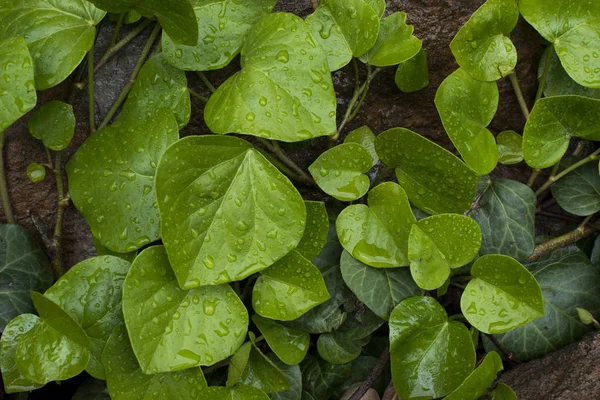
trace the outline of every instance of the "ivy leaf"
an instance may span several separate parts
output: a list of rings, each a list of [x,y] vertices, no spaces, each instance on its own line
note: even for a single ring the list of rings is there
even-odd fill
[[[336,130],[336,99],[326,57],[307,26],[302,19],[292,14],[284,13],[273,13],[262,18],[251,28],[241,53],[242,70],[234,75],[222,84],[209,100],[205,108],[205,120],[211,131],[219,134],[240,133],[289,142],[295,142],[334,134]]]
[[[396,12],[381,20],[378,37],[376,42],[370,50],[360,58],[364,63],[379,67],[385,67],[399,64],[412,58],[421,50],[422,44],[421,40],[413,36],[414,26],[406,24],[406,13],[402,12]]]
[[[228,387],[217,387],[215,386],[209,387],[201,391],[199,397],[196,397],[196,400],[212,400],[216,399],[223,400],[269,400],[269,396],[261,390],[251,386],[243,385],[238,386]]]
[[[329,68],[333,71],[340,69],[349,63],[353,57],[363,56],[376,42],[380,26],[381,6],[376,4],[377,10],[374,9],[372,1],[358,0],[322,0],[315,12],[308,16],[306,21],[314,36],[321,44],[327,55]]]
[[[490,394],[492,400],[517,400],[517,396],[511,388],[505,384],[500,382],[496,387]]]
[[[484,82],[474,79],[464,69],[458,69],[443,81],[436,94],[435,103],[445,129],[454,145],[458,150],[468,166],[481,175],[485,175],[494,170],[498,161],[498,151],[494,137],[487,127],[494,117],[498,109],[499,93],[496,82]]]
[[[415,224],[411,229],[408,245],[408,255],[410,262],[410,272],[416,284],[421,288],[427,290],[434,290],[443,286],[450,276],[450,267],[448,262],[433,240]]]
[[[60,101],[50,101],[39,108],[33,115],[28,123],[28,128],[32,136],[42,141],[45,147],[51,150],[58,151],[65,149],[70,143],[74,135],[75,129],[75,116],[73,112],[73,107],[69,104],[64,103]]]
[[[319,156],[309,168],[309,171],[319,186],[324,192],[341,201],[347,202],[357,200],[366,194],[369,189],[371,183],[369,177],[365,174],[372,168],[372,158],[368,150],[360,144],[352,143],[345,143],[334,147],[326,151]]]
[[[427,58],[426,52],[422,49],[413,57],[399,64],[398,68],[395,75],[395,82],[397,86],[402,92],[409,93],[415,92],[421,90],[429,85],[429,76]]]
[[[142,251],[132,265],[123,285],[123,311],[133,350],[144,373],[170,372],[202,365],[212,365],[232,355],[242,343],[248,327],[248,314],[243,304],[229,285],[205,286],[187,291],[180,288],[170,267],[166,252],[162,246],[154,246]]]
[[[351,372],[351,364],[334,365],[326,362],[324,360],[308,355],[301,365],[302,372],[303,390],[315,399],[324,400],[328,400],[336,389],[350,378]]]
[[[227,65],[239,53],[248,32],[254,23],[265,14],[270,13],[275,5],[276,0],[253,0],[242,2],[237,2],[233,0],[219,0],[210,2],[192,2],[197,22],[199,34],[197,42],[192,45],[177,44],[166,32],[163,36],[161,45],[169,63],[182,70],[193,71],[203,71],[219,69]]]
[[[523,161],[522,146],[522,136],[512,130],[508,130],[499,133],[496,138],[498,153],[498,161],[505,165],[511,165],[519,163]]]
[[[207,383],[200,368],[192,368],[181,371],[163,373],[148,375],[141,370],[137,359],[132,349],[125,325],[115,327],[102,354],[102,361],[106,367],[107,383],[112,400],[149,400],[159,398],[170,398],[175,399],[184,396],[191,398],[197,398],[202,391],[206,389]]]
[[[399,182],[413,204],[422,210],[430,214],[449,213],[456,213],[461,214],[470,209],[472,200],[475,198],[478,179],[476,173],[450,152],[421,136],[407,129],[401,128],[394,128],[379,135],[376,140],[376,149],[383,163],[392,168],[396,168],[396,174]]]
[[[383,16],[386,8],[386,0],[365,0],[367,4],[371,5],[372,9],[373,8],[380,18]]]
[[[371,130],[371,129],[366,126],[364,126],[354,130],[348,134],[344,140],[344,143],[357,143],[361,145],[368,150],[371,156],[372,161],[370,166],[375,166],[379,160],[378,156],[375,149],[375,136]]]
[[[510,38],[510,34],[517,24],[519,16],[519,9],[516,0],[488,0],[475,12],[457,34],[450,45],[451,50],[456,59],[458,64],[474,78],[481,81],[495,81],[504,77],[514,70],[517,62],[517,51]]]
[[[275,365],[279,369],[284,373],[291,389],[285,391],[267,394],[271,400],[301,400],[302,394],[302,377],[299,365],[288,365],[276,357],[274,352],[272,352],[266,355]]]
[[[95,237],[106,247],[113,251],[122,253],[134,251],[160,238],[159,214],[156,208],[157,199],[154,189],[154,177],[157,163],[168,146],[177,140],[178,132],[176,120],[168,110],[160,110],[149,118],[138,119],[135,115],[125,115],[112,125],[93,133],[80,147],[66,166],[69,182],[71,198],[79,211],[83,214]]]
[[[89,377],[83,381],[83,382],[77,389],[75,393],[72,398],[72,400],[111,400],[111,398],[105,381]]]
[[[44,291],[53,283],[53,274],[46,256],[36,243],[31,238],[27,231],[18,225],[0,225],[0,285],[3,289],[0,293],[0,328],[2,332],[9,321],[17,316],[34,310],[29,293],[31,291]]]
[[[303,236],[295,250],[305,258],[310,260],[315,258],[320,254],[327,242],[328,238],[329,224],[329,220],[326,208],[324,202],[312,201],[305,201],[307,215],[306,222],[306,227]]]
[[[519,0],[520,11],[524,18],[547,40],[553,44],[563,66],[567,72],[575,81],[584,86],[594,88],[600,88],[600,59],[594,55],[600,46],[600,3],[592,3],[582,0],[571,0],[566,7],[562,0],[543,1],[539,0]]]
[[[424,397],[441,397],[456,389],[472,371],[475,364],[475,352],[468,329],[461,322],[449,321],[446,312],[440,304],[431,297],[423,297],[419,296],[406,299],[396,306],[390,317],[390,352],[393,383],[399,396],[403,398]]]
[[[544,96],[549,97],[567,95],[576,95],[598,99],[600,99],[600,90],[586,87],[579,84],[573,80],[565,70],[553,48],[547,48],[545,53],[541,59],[538,71],[538,79],[541,79],[545,68],[548,50],[553,52],[553,54],[547,74],[544,90]]]
[[[481,363],[463,382],[459,387],[443,399],[446,400],[478,400],[481,396],[485,395],[488,389],[495,381],[498,373],[503,370],[502,360],[498,354],[494,351],[487,354]]]
[[[252,320],[265,338],[269,346],[281,361],[288,365],[292,365],[299,364],[305,357],[309,347],[310,338],[309,334],[280,324],[276,321],[265,318],[255,313]]]
[[[392,182],[386,182],[375,187],[369,194],[368,205],[358,204],[345,208],[340,214],[336,222],[336,229],[343,247],[355,258],[368,265],[378,268],[390,268],[408,265],[408,239],[411,227],[416,220],[410,208],[407,196],[402,187]]]
[[[0,38],[19,36],[24,37],[32,57],[35,70],[35,89],[44,90],[55,86],[62,82],[75,70],[94,43],[96,31],[95,26],[102,20],[106,13],[98,9],[86,1],[70,0],[49,1],[45,0],[5,0],[0,5]],[[18,108],[25,110],[28,104],[34,103],[32,79],[28,73],[31,66],[31,58],[19,58],[18,64],[11,60],[21,75],[21,65],[26,71],[23,78],[26,83],[26,91],[30,96],[28,101],[23,100],[24,105]],[[15,45],[14,38],[12,43],[0,45],[2,49]],[[0,125],[0,130],[6,129]]]
[[[473,278],[468,284],[461,298],[461,309],[468,322],[482,332],[490,334],[503,333],[523,325],[544,315],[544,305],[540,286],[533,275],[517,261],[507,256],[501,255],[486,255],[476,260],[471,269],[471,274]]]
[[[238,384],[252,386],[267,393],[286,391],[290,388],[285,375],[277,368],[273,362],[262,353],[256,346],[254,342],[247,342],[234,354],[230,360],[229,364],[227,386],[231,386]]]
[[[551,188],[552,194],[560,206],[566,211],[572,214],[580,216],[586,216],[594,214],[600,210],[600,178],[598,166],[594,163],[587,163],[569,173],[554,184]]]

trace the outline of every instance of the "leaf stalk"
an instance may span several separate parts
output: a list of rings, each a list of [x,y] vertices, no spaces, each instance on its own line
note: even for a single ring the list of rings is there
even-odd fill
[[[536,196],[538,196],[553,185],[555,183],[571,172],[580,167],[588,163],[600,159],[600,148],[593,153],[587,157],[572,165],[566,168],[558,174],[553,173],[548,179],[536,192]]]
[[[4,156],[5,132],[0,130],[0,197],[6,218],[8,224],[14,224],[15,222],[7,186],[6,175],[4,164]]]

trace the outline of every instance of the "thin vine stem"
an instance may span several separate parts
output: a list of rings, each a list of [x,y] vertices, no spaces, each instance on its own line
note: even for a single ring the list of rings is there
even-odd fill
[[[386,167],[379,170],[379,171],[375,177],[374,181],[373,179],[372,187],[374,187],[381,183],[390,172],[394,169],[390,167]]]
[[[537,178],[538,178],[541,173],[541,169],[537,169],[537,168],[533,170],[528,180],[528,183],[527,183],[529,187],[533,187]]]
[[[15,222],[7,186],[6,175],[4,164],[4,155],[5,133],[4,131],[0,131],[0,197],[6,218],[8,224],[14,224]]]
[[[520,107],[523,114],[526,120],[528,120],[530,115],[529,109],[527,105],[520,85],[515,70],[513,70],[509,75],[509,77]]]
[[[494,344],[504,355],[507,359],[512,361],[517,364],[521,363],[517,358],[502,345],[494,335],[490,334],[483,334],[486,336],[491,340]]]
[[[110,49],[111,48],[117,43],[119,35],[127,13],[126,12],[122,12],[119,16],[119,18],[115,27],[111,41],[108,48]]]
[[[54,255],[51,265],[56,279],[60,278],[64,272],[62,252],[62,233],[64,222],[64,218],[65,212],[69,205],[70,199],[68,195],[65,195],[62,174],[62,152],[56,152],[54,163],[53,171],[55,178],[57,190],[57,209],[55,226],[52,238],[52,248]],[[49,150],[46,149],[50,163],[52,164],[52,156]]]
[[[573,156],[579,156],[585,147],[585,143],[586,144],[584,140],[580,140],[578,143],[576,148],[573,153]]]
[[[287,166],[277,159],[268,151],[259,147],[254,147],[274,165],[285,175],[292,180],[297,182],[304,183],[309,183],[299,176]]]
[[[544,69],[540,78],[538,89],[535,99],[536,103],[542,96],[545,89],[548,75],[552,58],[554,54],[554,44],[550,44],[549,49],[548,47],[545,62]]]
[[[377,361],[372,371],[365,381],[364,380],[358,389],[350,398],[350,400],[360,400],[366,394],[369,389],[373,384],[381,375],[388,363],[390,358],[390,347],[388,342],[385,347]]]
[[[213,93],[217,90],[216,89],[213,84],[209,81],[205,74],[200,71],[197,72],[197,73],[201,80],[208,89]]]
[[[592,214],[584,219],[584,221],[574,230],[568,233],[540,244],[536,246],[533,255],[527,260],[530,262],[536,261],[545,255],[556,249],[568,246],[582,239],[591,235],[598,230],[596,226],[588,226],[589,222],[593,216]]]
[[[571,172],[580,167],[588,163],[600,159],[600,148],[593,153],[587,157],[572,165],[566,168],[562,171],[556,175],[552,174],[548,179],[536,192],[536,196],[538,196],[548,189],[555,183]]]
[[[95,92],[94,69],[94,52],[95,46],[92,46],[88,53],[88,100],[89,116],[89,120],[90,132],[92,133],[96,131],[95,112]]]
[[[312,177],[305,172],[294,162],[287,156],[276,141],[271,141],[262,138],[258,138],[259,142],[262,144],[271,152],[286,166],[290,168],[293,172],[293,177],[298,181],[306,183],[312,185],[316,185]],[[288,171],[288,173],[292,171]]]
[[[188,88],[188,92],[193,96],[203,102],[206,103],[208,102],[208,98],[205,97],[196,92],[190,88]]]
[[[146,27],[150,25],[152,21],[148,19],[145,19],[138,25],[128,34],[122,39],[113,46],[109,48],[94,67],[94,72],[96,73],[117,53],[125,46],[141,33]]]

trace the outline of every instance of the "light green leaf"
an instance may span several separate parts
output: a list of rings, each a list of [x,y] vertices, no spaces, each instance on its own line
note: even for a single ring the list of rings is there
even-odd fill
[[[307,356],[301,365],[302,372],[303,390],[315,399],[329,399],[335,390],[349,379],[351,374],[351,364],[334,365],[326,362],[318,357]]]
[[[375,166],[379,160],[378,156],[375,149],[375,136],[371,130],[371,129],[366,126],[364,126],[354,130],[348,134],[344,140],[344,143],[357,143],[361,145],[366,148],[369,152],[372,160],[371,165]]]
[[[286,376],[276,367],[274,363],[259,350],[254,342],[246,342],[231,358],[229,364],[227,386],[240,385],[245,385],[252,386],[267,393],[286,391],[290,388]]]
[[[204,285],[213,285],[243,279],[270,266],[298,245],[302,237],[306,220],[306,208],[301,196],[289,180],[246,141],[233,137],[211,136],[195,136],[182,139],[168,149],[161,159],[156,178],[157,193],[163,241],[179,283],[182,288],[188,289]]]
[[[36,183],[40,182],[44,180],[46,175],[46,167],[40,164],[36,163],[32,163],[28,165],[26,172],[29,179],[32,183]]]
[[[264,337],[272,351],[278,356],[281,361],[288,365],[292,365],[299,364],[305,357],[309,347],[310,338],[309,334],[295,329],[289,328],[274,321],[255,314],[252,319]]]
[[[473,278],[468,284],[461,298],[461,309],[468,322],[482,332],[490,334],[504,333],[543,316],[545,311],[540,286],[533,275],[517,261],[507,256],[501,255],[486,255],[476,260],[471,269],[471,274]]]
[[[498,150],[493,134],[486,128],[490,123],[498,110],[499,92],[496,82],[484,82],[474,79],[463,69],[458,69],[443,81],[436,94],[435,103],[445,129],[454,145],[458,150],[468,166],[481,175],[485,175],[494,170],[498,161]],[[506,0],[513,3],[515,0]]]
[[[32,57],[35,70],[35,86],[37,90],[44,90],[56,86],[67,78],[80,63],[88,51],[93,46],[96,32],[95,26],[102,20],[106,13],[98,9],[86,1],[80,0],[61,0],[57,1],[41,0],[1,0],[0,5],[0,38],[19,36],[24,37]],[[31,65],[31,59],[27,57],[14,64],[20,71],[21,65],[28,71]],[[32,91],[31,79],[26,73],[23,78],[27,83],[27,93]],[[23,100],[24,104],[31,103]],[[4,129],[0,124],[0,130]],[[4,50],[5,44],[1,46]]]
[[[75,116],[73,112],[73,107],[69,104],[64,103],[60,101],[51,101],[46,103],[35,112],[28,123],[28,128],[31,134],[37,139],[42,140],[45,147],[51,150],[58,151],[65,149],[70,143],[74,135],[75,129]]]
[[[94,235],[104,246],[115,252],[129,252],[134,251],[160,238],[159,215],[156,205],[157,201],[154,185],[154,177],[157,164],[168,145],[176,141],[178,136],[177,123],[171,112],[162,109],[151,117],[140,120],[134,115],[125,115],[112,125],[93,133],[83,144],[73,156],[66,167],[69,180],[70,194],[74,204],[84,216]]]
[[[275,353],[272,352],[266,355],[275,365],[278,368],[284,373],[288,382],[290,389],[280,392],[268,394],[271,400],[301,400],[302,394],[302,377],[299,365],[288,365],[276,357]]]
[[[324,202],[312,201],[305,201],[306,210],[307,214],[306,225],[302,238],[295,250],[305,258],[311,260],[318,256],[321,252],[326,244],[328,236],[329,226],[329,220],[326,208]]]
[[[560,206],[566,211],[572,214],[580,216],[586,216],[594,214],[600,210],[600,178],[598,166],[594,163],[587,163],[564,176],[551,187],[552,194]],[[567,166],[576,160],[570,160],[564,165]]]
[[[443,400],[478,400],[481,396],[485,395],[488,389],[495,381],[498,373],[503,370],[502,360],[496,352],[492,351],[487,354],[481,363],[463,382],[460,386]]]
[[[239,53],[248,32],[254,23],[265,14],[270,13],[275,5],[276,0],[252,0],[240,2],[233,0],[219,0],[215,1],[192,1],[197,22],[199,34],[197,42],[193,45],[189,46],[178,44],[165,33],[162,39],[162,45],[165,56],[169,63],[182,70],[195,71],[203,71],[219,69],[225,66]]]
[[[572,79],[566,72],[553,48],[548,47],[542,57],[538,71],[538,79],[542,78],[548,51],[552,51],[553,53],[547,75],[544,90],[544,95],[548,97],[566,95],[576,95],[598,99],[600,99],[600,90],[586,87],[579,84]]]
[[[395,128],[378,135],[376,142],[376,149],[383,163],[390,167],[395,168],[398,180],[413,204],[422,210],[430,214],[447,213],[462,213],[470,209],[471,203],[475,197],[478,179],[476,173],[450,152],[421,136],[407,129],[401,128]]]
[[[408,239],[411,227],[416,220],[410,208],[407,196],[402,187],[392,182],[387,182],[376,186],[368,195],[368,205],[359,204],[348,207],[341,212],[336,222],[336,229],[342,245],[353,257],[368,265],[378,268],[390,268],[408,265]]]
[[[372,7],[379,16],[380,19],[384,14],[386,7],[386,0],[365,0],[367,4],[371,5]]]
[[[219,134],[240,133],[289,142],[301,141],[321,136],[328,136],[336,133],[336,99],[332,81],[325,55],[303,20],[293,14],[283,13],[274,13],[261,18],[251,29],[241,52],[242,70],[234,75],[221,85],[209,100],[205,108],[205,120],[211,131]]]
[[[229,285],[205,286],[187,291],[180,288],[170,267],[166,252],[162,246],[153,246],[143,251],[135,260],[125,280],[123,288],[123,311],[133,350],[144,373],[168,372],[190,368],[200,365],[212,365],[232,355],[243,342],[248,326],[248,314],[243,304]]]
[[[423,48],[414,57],[399,64],[398,68],[395,75],[395,83],[400,90],[406,93],[411,93],[423,89],[429,85],[429,74],[427,60],[427,55]]]
[[[71,400],[111,400],[108,390],[107,385],[105,381],[89,377],[83,381],[83,382],[77,389]]]
[[[519,10],[516,0],[488,0],[475,12],[457,34],[450,45],[452,52],[456,59],[458,64],[474,78],[481,81],[495,81],[504,77],[514,70],[517,63],[517,51],[510,38],[510,34],[517,24],[519,16]]]
[[[217,387],[215,386],[209,387],[201,391],[199,397],[196,397],[196,400],[213,400],[217,399],[222,400],[269,400],[269,396],[261,390],[251,386],[241,385],[240,386],[226,387]]]
[[[427,290],[434,290],[442,287],[450,275],[450,266],[448,261],[436,245],[432,239],[415,224],[411,229],[408,245],[408,255],[410,262],[410,272],[416,284],[421,288]]]
[[[522,146],[522,136],[512,130],[508,130],[499,133],[496,138],[498,153],[498,161],[503,164],[507,165],[511,165],[519,163],[523,161]]]
[[[365,195],[369,189],[370,185],[370,180],[366,173],[372,168],[372,159],[368,150],[360,144],[352,143],[344,143],[328,150],[321,154],[309,168],[309,171],[321,189],[328,194],[341,201],[353,201],[358,199]]]
[[[439,303],[431,297],[418,297],[407,298],[396,306],[390,317],[390,346],[392,377],[398,395],[403,398],[424,397],[441,397],[456,389],[472,371],[475,364],[475,352],[469,332],[461,322],[449,321],[446,312]]]
[[[494,390],[490,394],[492,400],[517,400],[517,396],[511,388],[505,384],[500,382]]]

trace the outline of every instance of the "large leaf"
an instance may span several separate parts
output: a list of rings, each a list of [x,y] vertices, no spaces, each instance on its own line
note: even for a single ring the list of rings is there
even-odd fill
[[[150,117],[139,120],[135,115],[125,115],[112,125],[93,133],[83,144],[73,156],[67,165],[71,198],[90,226],[93,234],[105,247],[117,252],[129,252],[139,249],[160,237],[159,214],[156,206],[157,200],[154,188],[154,177],[157,164],[168,145],[177,140],[178,135],[177,122],[170,111],[161,110]]]
[[[199,34],[197,42],[189,46],[178,44],[165,32],[162,39],[162,45],[166,58],[170,64],[182,70],[201,71],[220,69],[228,64],[239,52],[244,42],[247,33],[255,22],[262,16],[272,11],[277,0],[253,0],[240,2],[233,0],[219,0],[215,1],[192,1],[197,22]]]
[[[475,364],[475,350],[468,330],[461,322],[449,321],[445,309],[431,297],[411,297],[397,305],[390,316],[390,349],[392,374],[394,385],[399,396],[403,398],[424,397],[441,397],[456,389],[472,371]]]
[[[301,365],[303,385],[303,390],[309,393],[315,399],[324,400],[328,400],[336,389],[343,384],[350,378],[351,370],[351,364],[335,365],[328,363],[317,357],[308,356]]]
[[[170,267],[166,252],[162,246],[153,246],[143,251],[135,260],[125,280],[123,288],[123,311],[133,350],[144,373],[170,372],[202,365],[211,365],[232,355],[243,342],[248,326],[248,314],[243,304],[229,285],[207,286],[186,291],[180,288]]]
[[[498,373],[503,370],[502,360],[498,354],[494,350],[486,355],[481,363],[465,380],[459,387],[443,400],[478,400],[481,396],[485,395],[488,389],[495,381]]]
[[[306,220],[306,208],[300,195],[288,179],[247,142],[234,137],[208,136],[184,138],[169,148],[163,156],[157,171],[156,182],[163,240],[176,276],[182,288],[188,289],[203,285],[213,285],[242,279],[268,267],[292,250],[301,240]]]
[[[494,137],[487,127],[495,116],[498,107],[499,95],[497,84],[493,82],[484,82],[474,79],[462,68],[456,71],[444,80],[436,93],[435,103],[446,131],[468,166],[481,175],[489,174],[495,167],[498,161],[498,152]]]
[[[488,0],[475,12],[457,34],[450,45],[452,52],[456,59],[458,64],[474,78],[483,81],[495,81],[506,76],[513,71],[517,62],[517,51],[510,38],[511,31],[515,28],[519,17],[519,10],[516,0]]]
[[[600,210],[600,177],[597,163],[592,162],[582,166],[569,173],[558,181],[551,187],[552,195],[563,209],[572,214],[580,216],[586,216],[594,214]]]
[[[471,203],[475,197],[478,179],[477,174],[451,153],[436,144],[417,134],[407,129],[401,128],[394,128],[380,134],[376,141],[376,149],[381,159],[387,166],[395,168],[398,180],[412,203],[422,210],[430,214],[447,213],[463,213],[471,208]]]
[[[28,122],[28,128],[31,134],[37,139],[42,140],[45,147],[51,150],[58,151],[65,149],[70,143],[74,135],[75,129],[75,116],[73,112],[73,107],[69,104],[64,103],[60,101],[50,101],[38,109]]]
[[[45,254],[31,238],[25,229],[16,225],[0,225],[0,286],[2,290],[0,294],[0,330],[3,331],[7,323],[16,316],[33,311],[33,308],[29,293],[31,291],[44,291],[52,284],[53,280],[52,270]]]
[[[288,390],[275,393],[270,393],[269,396],[271,400],[301,400],[302,396],[302,377],[299,365],[288,365],[278,359],[274,352],[267,354],[267,356],[275,365],[278,368],[284,373],[290,387]]]
[[[302,19],[292,14],[282,13],[274,13],[262,18],[251,28],[241,53],[242,70],[222,84],[209,100],[205,109],[205,120],[211,131],[221,134],[232,133],[240,133],[289,142],[297,142],[315,137],[333,135],[336,131],[336,100],[326,56]]]
[[[98,9],[86,1],[81,0],[0,0],[0,38],[19,36],[24,37],[32,57],[35,69],[35,86],[37,90],[44,90],[57,85],[66,79],[80,63],[88,51],[93,46],[96,32],[95,26],[101,21],[106,13]],[[29,58],[14,64],[29,70],[31,63]],[[25,78],[28,83],[31,78]],[[28,90],[33,89],[28,86]]]
[[[289,328],[273,320],[267,319],[257,314],[252,317],[252,320],[256,325],[267,342],[272,351],[278,356],[281,361],[288,365],[292,365],[299,364],[305,357],[309,347],[310,342],[310,338],[309,334],[295,329]]]
[[[427,61],[427,54],[422,48],[414,57],[399,64],[398,68],[395,75],[395,83],[400,90],[406,93],[411,93],[423,89],[429,85],[429,73]]]
[[[320,254],[327,242],[329,229],[329,220],[326,208],[324,202],[310,201],[305,201],[306,211],[307,212],[306,227],[304,233],[300,242],[294,250],[307,259],[312,260]]]
[[[553,55],[551,59],[549,68],[547,73],[546,82],[544,90],[544,95],[548,97],[566,95],[576,95],[593,98],[600,99],[600,89],[594,89],[583,86],[574,81],[567,73],[561,63],[557,55],[552,48],[548,48],[545,52],[552,51]],[[541,78],[545,69],[545,63],[547,59],[547,52],[542,57],[538,71],[538,78]]]
[[[194,399],[199,400],[213,400],[217,399],[222,400],[270,400],[267,394],[261,390],[251,386],[243,385],[239,386],[227,387],[220,387],[212,386],[202,390],[199,396]]]

